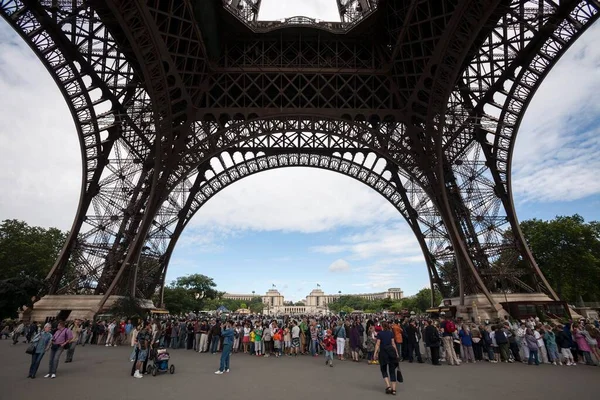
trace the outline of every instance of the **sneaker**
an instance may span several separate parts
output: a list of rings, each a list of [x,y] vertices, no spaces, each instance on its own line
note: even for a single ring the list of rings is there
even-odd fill
[[[51,375],[52,374],[47,374],[43,377],[45,378],[49,378]]]
[[[133,376],[135,378],[143,378],[143,375],[140,373],[138,372],[140,371],[136,371]]]
[[[563,363],[559,361],[558,365],[561,366],[563,366]]]
[[[217,370],[219,371],[215,371],[215,374],[219,375],[224,373],[222,372],[224,371]]]
[[[50,378],[52,379],[56,378],[56,374],[52,374]]]
[[[226,369],[225,372],[228,373],[230,372],[230,369]]]

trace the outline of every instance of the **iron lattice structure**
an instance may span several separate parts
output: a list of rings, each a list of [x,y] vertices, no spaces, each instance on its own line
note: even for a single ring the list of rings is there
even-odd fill
[[[500,310],[492,295],[501,279],[504,292],[544,292],[557,299],[535,262],[519,228],[512,198],[510,167],[516,136],[524,111],[545,76],[574,41],[598,18],[600,5],[597,0],[338,0],[341,22],[323,22],[301,16],[279,21],[258,21],[261,0],[0,0],[0,12],[43,62],[61,90],[76,123],[83,159],[81,199],[68,240],[48,277],[50,294],[104,294],[101,306],[109,295],[129,292],[147,299],[163,286],[169,260],[180,235],[197,210],[217,192],[240,179],[268,169],[297,166],[321,168],[341,173],[365,183],[390,201],[413,229],[424,255],[432,285],[449,297],[482,292]]]

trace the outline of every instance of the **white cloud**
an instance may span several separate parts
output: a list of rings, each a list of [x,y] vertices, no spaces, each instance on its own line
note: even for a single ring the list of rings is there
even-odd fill
[[[65,230],[70,228],[77,208],[81,181],[81,159],[78,138],[72,118],[58,88],[42,64],[32,52],[4,21],[0,20],[0,190],[0,219],[22,219],[33,225],[54,226]]]
[[[346,261],[342,259],[335,260],[328,268],[330,272],[345,272],[350,270],[350,264]]]
[[[566,201],[580,199],[600,192],[600,181],[598,177],[600,170],[600,144],[598,124],[600,117],[600,102],[597,97],[600,90],[600,48],[597,44],[600,39],[600,25],[595,24],[570,48],[546,78],[535,95],[524,117],[516,143],[513,164],[513,186],[517,202],[530,201]]]
[[[401,259],[405,262],[424,259],[415,236],[406,223],[401,222],[382,225],[375,225],[367,227],[363,233],[349,235],[341,238],[339,244],[331,244],[312,247],[312,251],[325,254],[348,254],[348,258],[352,260],[362,260],[376,257],[391,258],[395,260]]]
[[[294,167],[267,171],[245,178],[224,189],[202,207],[190,223],[190,227],[206,229],[215,229],[300,232],[307,233],[326,231],[341,226],[368,226],[374,223],[385,223],[398,217],[397,210],[375,191],[350,178],[328,171]]]

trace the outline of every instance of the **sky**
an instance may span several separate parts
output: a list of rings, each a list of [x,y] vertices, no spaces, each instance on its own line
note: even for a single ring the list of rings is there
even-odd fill
[[[167,280],[193,273],[201,273],[213,278],[221,290],[233,293],[264,293],[274,285],[289,300],[300,300],[319,284],[326,293],[369,293],[400,287],[408,296],[429,285],[426,270],[419,247],[408,226],[393,207],[379,194],[353,179],[328,171],[300,168],[289,168],[263,172],[244,179],[226,188],[200,209],[183,234],[172,257]],[[518,215],[521,220],[533,218],[550,219],[558,215],[580,214],[587,220],[600,220],[600,125],[600,102],[597,97],[600,90],[600,24],[589,29],[552,70],[534,97],[526,113],[517,140],[513,166],[513,190]],[[0,19],[0,219],[21,219],[31,224],[68,230],[74,218],[80,191],[81,159],[76,131],[67,107],[56,85],[37,58],[4,21]],[[266,20],[302,15],[325,20],[339,20],[334,0],[263,0],[260,18]]]

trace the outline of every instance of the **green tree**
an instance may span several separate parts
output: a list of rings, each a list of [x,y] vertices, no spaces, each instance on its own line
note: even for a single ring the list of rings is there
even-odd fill
[[[17,308],[23,305],[31,305],[31,298],[35,295],[43,295],[43,281],[49,272],[65,242],[67,234],[55,228],[45,228],[30,226],[26,222],[15,220],[5,220],[0,225],[0,317],[15,317],[17,313]]]
[[[248,308],[247,304],[242,302],[243,303],[241,303],[239,308],[243,309],[247,309]]]
[[[249,308],[252,313],[262,313],[265,307],[265,305],[263,302],[261,297],[256,296],[252,298],[248,305]]]
[[[146,314],[147,310],[143,307],[141,299],[130,296],[126,296],[121,298],[120,298],[110,307],[109,312],[110,313],[117,317],[122,317],[126,319],[137,319],[141,318]]]
[[[600,272],[600,224],[596,222],[585,223],[584,219],[578,215],[572,216],[559,216],[549,221],[543,221],[536,219],[523,221],[520,225],[526,240],[539,266],[551,285],[562,299],[571,302],[577,302],[580,298],[586,301],[595,301],[600,299],[600,287],[597,283]]]

